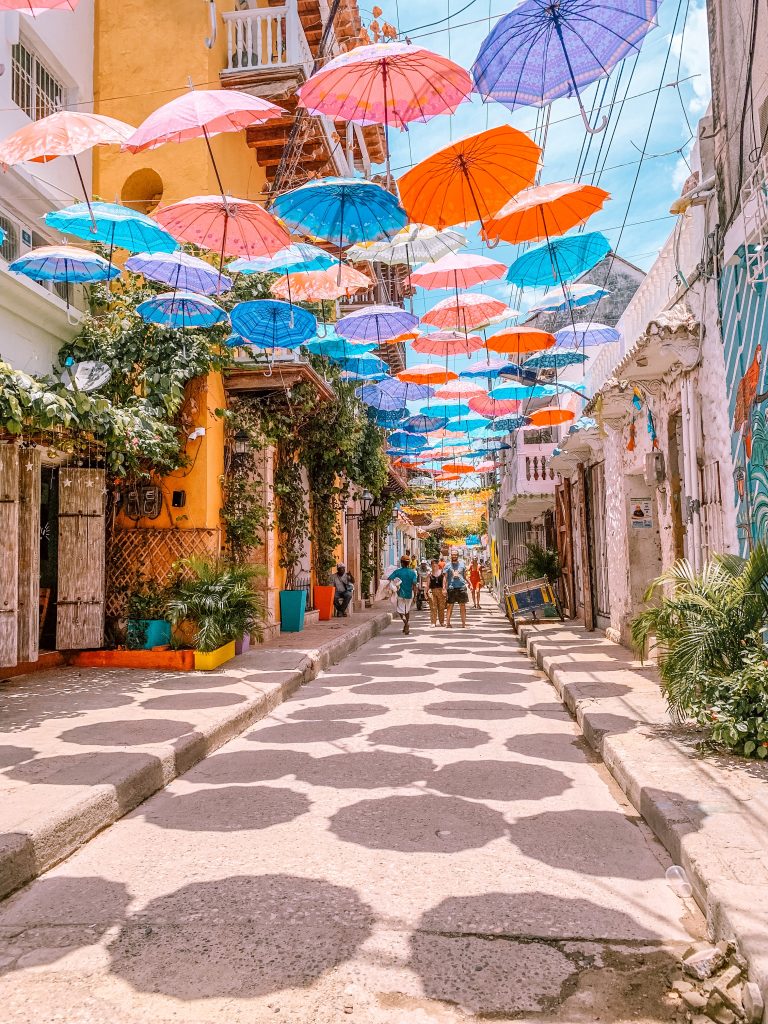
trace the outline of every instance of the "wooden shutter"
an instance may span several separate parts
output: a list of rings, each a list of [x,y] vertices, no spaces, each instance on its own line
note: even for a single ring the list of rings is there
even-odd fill
[[[57,605],[57,648],[61,650],[102,647],[103,643],[105,581],[105,540],[104,497],[105,475],[103,470],[72,468],[61,469],[59,476],[58,584]]]
[[[18,597],[18,662],[28,662],[37,660],[39,649],[40,544],[41,458],[40,448],[27,448],[19,451],[19,512]]]
[[[17,617],[18,601],[18,568],[19,468],[17,444],[0,444],[0,657],[0,666],[9,667],[17,664],[18,631]]]

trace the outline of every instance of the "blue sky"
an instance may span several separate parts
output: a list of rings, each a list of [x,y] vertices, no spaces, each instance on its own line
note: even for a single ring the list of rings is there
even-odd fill
[[[588,229],[604,231],[621,255],[648,270],[674,223],[668,209],[688,173],[684,158],[690,147],[690,134],[685,115],[694,129],[710,98],[705,0],[663,0],[659,9],[658,24],[646,38],[633,75],[628,98],[621,111],[599,184],[613,195],[603,210],[589,221]],[[516,6],[508,0],[475,0],[464,12],[452,15],[450,32],[447,25],[421,28],[465,7],[468,0],[385,0],[383,18],[393,23],[413,41],[451,57],[466,68],[470,67],[485,36],[501,15]],[[527,132],[534,129],[538,112],[534,108],[510,112],[500,105],[474,98],[449,117],[438,117],[425,124],[412,124],[408,133],[390,132],[391,163],[394,177],[444,145],[489,127],[507,123]],[[544,153],[543,182],[573,180],[585,134],[575,100],[561,99],[553,103],[549,134]],[[419,315],[444,296],[443,292],[418,290],[413,310]],[[601,139],[595,136],[582,180],[590,180]],[[632,204],[627,207],[649,124],[651,129]],[[482,289],[508,301],[510,286],[495,282]],[[493,251],[493,257],[510,264],[516,251],[503,244]],[[690,78],[678,87],[662,87],[652,124],[651,112],[660,81],[666,86],[679,78]],[[484,252],[476,232],[469,228],[470,251]],[[593,85],[584,92],[585,107],[589,110],[598,85]],[[618,96],[622,98],[628,73],[627,67]],[[364,20],[370,20],[371,15],[362,8]],[[610,98],[614,88],[609,84],[606,94]]]

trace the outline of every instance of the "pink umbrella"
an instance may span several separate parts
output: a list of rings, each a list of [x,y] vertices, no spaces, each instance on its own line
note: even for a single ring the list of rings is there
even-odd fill
[[[511,399],[494,399],[486,395],[470,398],[467,403],[472,411],[478,413],[478,415],[491,419],[518,412],[520,405],[519,400]]]
[[[492,318],[504,312],[507,308],[503,302],[486,295],[478,293],[467,293],[459,296],[452,296],[439,302],[420,319],[422,323],[445,329],[459,328],[467,332],[488,323]]]
[[[39,13],[51,10],[69,10],[73,12],[80,0],[0,0],[0,10],[8,10],[19,11],[35,15]]]
[[[464,401],[470,398],[480,396],[486,396],[488,393],[487,389],[472,381],[466,380],[454,380],[436,389],[434,398],[442,400],[447,399],[460,399]]]
[[[499,468],[499,464],[492,460],[487,460],[476,464],[475,468],[475,472],[480,473],[489,473],[494,471]]]
[[[462,355],[467,356],[483,347],[483,339],[476,335],[467,335],[453,331],[439,331],[431,334],[420,335],[412,343],[412,350],[421,354],[428,354],[448,357],[449,356]]]
[[[507,269],[506,265],[483,256],[463,253],[451,253],[430,264],[426,264],[410,273],[409,284],[427,289],[468,289],[487,281],[500,278],[504,275]]]
[[[228,255],[250,258],[275,255],[278,251],[290,244],[290,237],[286,229],[260,205],[243,199],[217,196],[195,196],[165,207],[154,214],[155,218],[174,238],[219,252],[222,258]]]

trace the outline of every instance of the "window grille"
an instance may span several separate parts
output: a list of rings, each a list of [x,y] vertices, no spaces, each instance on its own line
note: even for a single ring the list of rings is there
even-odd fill
[[[65,88],[39,57],[20,41],[12,46],[12,99],[34,122],[63,108]]]

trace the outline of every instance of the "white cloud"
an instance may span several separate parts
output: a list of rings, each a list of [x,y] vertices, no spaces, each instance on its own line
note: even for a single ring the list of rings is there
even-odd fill
[[[688,94],[688,111],[698,117],[702,116],[706,110],[710,99],[711,89],[710,80],[709,44],[706,6],[703,2],[700,6],[691,6],[684,32],[677,33],[672,40],[672,53],[680,62],[681,77],[696,76],[682,87],[684,92]]]

